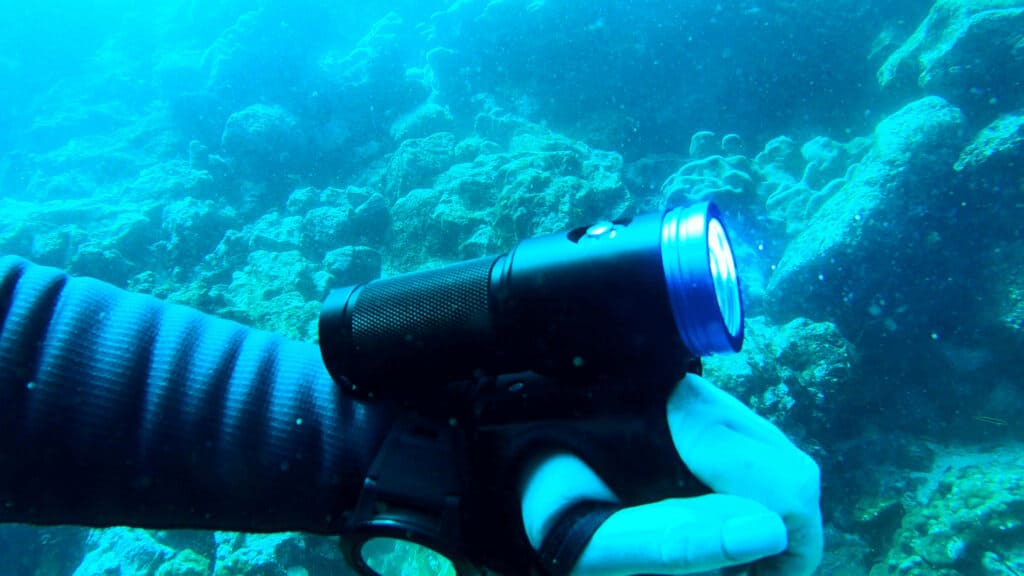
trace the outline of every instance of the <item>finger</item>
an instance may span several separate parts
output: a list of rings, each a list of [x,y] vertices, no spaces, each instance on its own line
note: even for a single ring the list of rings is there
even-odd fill
[[[595,500],[613,502],[619,501],[612,491],[587,464],[574,455],[567,453],[555,453],[538,458],[526,471],[522,491],[522,515],[527,536],[535,551],[539,549],[552,524],[564,510],[574,503],[583,500]]]
[[[817,505],[820,477],[816,463],[794,445],[772,424],[756,414],[734,398],[697,376],[689,375],[678,386],[668,403],[668,418],[670,431],[675,447],[692,472],[716,492],[734,494],[754,499],[782,513],[802,508],[810,503]]]
[[[758,415],[736,398],[700,376],[688,374],[675,389],[668,402],[669,421],[681,423],[685,425],[673,431],[673,440],[686,433],[693,434],[709,424],[722,423],[743,434],[772,446],[789,449],[798,450],[785,434],[770,422]]]
[[[786,526],[778,515],[757,502],[730,495],[710,494],[699,497],[667,500],[620,510],[607,519],[597,531],[579,559],[572,576],[622,576],[636,574],[689,574],[752,562],[782,552],[787,546]]]
[[[782,551],[786,546],[786,528],[781,518],[759,503],[731,495],[712,494],[696,498],[675,499],[619,510],[602,524],[584,550],[573,572],[573,576],[613,576],[642,573],[693,573],[753,561]],[[583,499],[590,499],[618,502],[611,490],[588,465],[570,453],[555,453],[537,460],[527,473],[523,488],[522,507],[524,523],[529,541],[538,550],[551,525],[569,505]]]
[[[820,563],[823,547],[820,511],[820,472],[816,463],[784,436],[779,429],[753,412],[736,399],[701,378],[690,375],[681,382],[668,402],[669,425],[675,447],[692,472],[714,491],[741,496],[759,502],[786,519],[789,535],[789,548],[783,556],[765,564],[766,573],[809,574]]]

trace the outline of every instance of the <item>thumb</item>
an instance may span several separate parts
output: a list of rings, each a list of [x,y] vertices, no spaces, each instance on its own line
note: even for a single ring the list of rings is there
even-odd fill
[[[783,551],[787,544],[786,528],[781,518],[766,507],[750,499],[729,495],[709,494],[692,498],[677,498],[621,509],[610,516],[597,530],[584,550],[572,572],[572,576],[622,576],[642,573],[692,573],[751,562]],[[528,472],[523,490],[522,509],[527,535],[535,550],[539,550],[545,536],[561,513],[575,502],[586,499],[618,502],[611,490],[586,464],[573,455],[562,453],[543,458]]]
[[[786,527],[780,516],[755,501],[732,495],[709,494],[692,498],[675,498],[620,510],[607,519],[594,535],[578,562],[572,576],[613,576],[639,574],[689,574],[748,563],[783,552],[787,545]]]

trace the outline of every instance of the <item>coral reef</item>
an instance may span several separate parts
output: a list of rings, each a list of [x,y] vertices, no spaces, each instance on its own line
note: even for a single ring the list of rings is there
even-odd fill
[[[160,543],[146,530],[131,528],[113,528],[105,530],[95,530],[90,533],[87,543],[88,552],[75,572],[76,576],[100,576],[112,573],[137,575],[154,573],[160,566],[175,556],[175,551],[170,547]]]
[[[666,205],[681,205],[707,200],[713,198],[718,202],[728,202],[726,197],[732,194],[752,196],[758,184],[758,174],[753,170],[750,160],[741,154],[743,148],[742,141],[738,135],[730,134],[723,137],[720,145],[713,144],[715,137],[713,132],[704,131],[696,133],[691,139],[690,155],[693,159],[685,164],[665,181],[660,191]]]
[[[84,576],[115,573],[127,575],[182,576],[229,576],[254,574],[269,576],[308,576],[311,569],[321,573],[335,573],[344,563],[335,539],[294,533],[260,534],[243,534],[232,532],[204,533],[206,538],[196,538],[194,534],[162,531],[151,532],[144,530],[124,528],[111,528],[103,530],[91,530],[86,545],[88,552],[74,571],[77,576]]]
[[[757,155],[754,161],[758,169],[764,174],[765,182],[759,189],[759,194],[764,198],[766,214],[770,220],[783,228],[787,236],[795,236],[808,226],[819,209],[846,184],[868,150],[871,142],[869,138],[856,138],[844,144],[825,137],[815,137],[798,148],[793,139],[783,136],[769,141],[762,152]]]
[[[738,354],[705,358],[705,374],[720,386],[739,398],[802,442],[819,456],[823,455],[819,443],[830,435],[828,428],[834,423],[842,420],[842,412],[853,404],[858,391],[848,386],[857,357],[853,346],[842,336],[834,325],[799,318],[780,326],[770,324],[765,317],[747,318],[744,349]]]
[[[510,249],[516,241],[599,219],[619,217],[632,209],[631,197],[622,180],[622,160],[617,154],[594,149],[514,116],[479,115],[476,120],[477,133],[457,143],[442,132],[446,145],[427,160],[410,162],[401,148],[388,164],[383,183],[399,196],[391,211],[395,223],[390,265],[397,271],[407,271],[429,260],[440,262],[475,257]],[[412,182],[395,188],[391,182]]]
[[[915,502],[908,508],[885,560],[875,565],[871,572],[872,576],[891,574],[900,576],[982,574],[1014,574],[1024,572],[1024,564],[1021,560],[1021,537],[1024,532],[1024,481],[1019,472],[1024,463],[1020,446],[1010,445],[984,453],[952,451],[937,460],[936,467],[920,488]]]

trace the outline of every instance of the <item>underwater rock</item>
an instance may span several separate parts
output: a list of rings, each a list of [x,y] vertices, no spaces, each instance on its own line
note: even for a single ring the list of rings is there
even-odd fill
[[[218,155],[210,153],[209,147],[200,141],[194,139],[189,142],[188,149],[188,165],[192,170],[205,175],[213,180],[219,180],[228,175],[230,168],[224,160]]]
[[[380,277],[382,266],[382,256],[377,250],[364,246],[346,246],[331,251],[326,254],[323,260],[324,271],[327,277],[322,280],[317,277],[317,285],[322,295],[321,300],[326,297],[329,290],[342,287],[371,281]]]
[[[165,250],[171,241],[188,253],[193,249],[201,251],[208,245],[212,249],[230,217],[215,210],[207,211],[199,201],[168,202],[165,197],[135,200],[98,195],[88,199],[25,203],[7,200],[0,207],[0,249],[9,253],[21,254],[38,263],[64,268],[77,275],[88,275],[124,287],[135,276],[145,271],[170,270],[177,266],[192,267],[195,263],[177,259]],[[200,220],[200,226],[211,226],[210,230],[186,230],[190,225],[185,221]],[[199,233],[198,237],[190,238],[191,233]],[[167,218],[168,229],[162,228]],[[195,214],[185,214],[194,208]]]
[[[299,68],[288,64],[295,61],[303,44],[301,36],[308,33],[295,25],[282,27],[280,15],[266,9],[251,9],[240,13],[229,26],[222,28],[217,38],[206,48],[201,57],[200,66],[206,74],[206,88],[208,92],[230,101],[252,101],[279,86],[295,86],[298,79]],[[277,50],[276,58],[267,58],[266,52],[271,49]],[[217,30],[224,23],[210,24],[210,30]],[[211,6],[195,12],[207,12]],[[324,21],[322,14],[318,14],[320,22]],[[259,74],[253,74],[253,70],[259,70]]]
[[[881,494],[867,494],[857,500],[853,512],[858,531],[865,534],[870,541],[877,546],[885,546],[885,536],[891,535],[898,527],[906,510],[903,501],[902,494],[889,492]]]
[[[187,144],[165,114],[154,112],[149,114],[120,115],[109,124],[82,127],[82,132],[75,131],[54,142],[38,141],[28,136],[22,144],[24,148],[7,152],[7,166],[3,181],[5,194],[39,201],[94,198],[102,195],[124,197],[141,189],[131,189],[131,183],[154,166],[165,162],[176,163],[172,158],[186,148]],[[64,105],[42,103],[43,107],[55,106],[56,110],[66,110]],[[101,108],[112,108],[108,103]],[[78,110],[78,104],[69,107]],[[88,115],[92,112],[78,112]]]
[[[245,575],[266,576],[280,576],[288,573],[288,568],[302,565],[306,552],[306,542],[304,536],[296,533],[250,534],[219,532],[215,536],[217,544],[213,576],[241,576]]]
[[[394,223],[389,265],[393,271],[408,271],[421,267],[425,261],[430,265],[472,258],[501,250],[494,235],[491,219],[495,210],[494,204],[500,184],[495,176],[507,158],[500,154],[479,156],[471,163],[457,164],[440,176],[432,188],[414,190],[394,204],[391,211]]]
[[[916,493],[935,466],[936,456],[933,444],[923,441],[920,436],[906,432],[896,426],[878,427],[864,417],[864,403],[847,396],[838,418],[831,421],[817,438],[825,447],[827,454],[821,461],[822,476],[828,480],[823,493],[831,523],[862,540],[867,546],[861,548],[868,565],[878,560],[878,553],[886,551],[908,508],[914,505],[907,495]],[[857,386],[849,380],[844,387],[849,388]],[[856,390],[845,393],[857,394]]]
[[[263,250],[277,252],[300,250],[303,244],[303,218],[298,215],[283,215],[276,212],[272,212],[264,215],[245,227],[240,234],[234,237],[233,241],[224,245],[224,250],[219,250],[219,257],[228,259],[238,265],[244,262],[250,252],[254,250]]]
[[[388,235],[390,226],[390,212],[385,199],[380,193],[364,188],[350,186],[343,189],[329,187],[318,193],[318,200],[313,207],[296,211],[289,207],[289,212],[302,216],[301,245],[304,255],[312,261],[320,260],[325,253],[345,245],[361,244],[379,247]]]
[[[448,108],[428,101],[409,113],[399,118],[392,124],[390,132],[393,139],[397,142],[417,138],[423,138],[439,132],[452,132],[455,127],[454,119]]]
[[[534,126],[532,130],[515,135],[494,178],[497,185],[494,229],[499,241],[509,247],[515,242],[540,234],[550,233],[602,219],[619,218],[631,208],[631,197],[622,180],[622,158],[618,153],[594,149],[585,144]]]
[[[866,542],[853,534],[845,533],[837,529],[832,525],[826,522],[825,529],[825,552],[821,565],[815,573],[824,576],[865,576],[871,561],[871,546]]]
[[[1015,169],[1024,158],[1024,111],[1018,111],[1014,113],[1001,115],[975,135],[974,139],[961,153],[954,166],[956,171],[972,170],[980,168],[993,169],[992,164],[997,164],[1002,168]]]
[[[422,72],[410,69],[409,64],[419,62],[420,37],[413,22],[406,22],[397,13],[391,12],[379,18],[351,49],[344,53],[328,49],[318,60],[314,82],[328,87],[323,95],[329,100],[338,103],[348,114],[368,104],[376,115],[373,121],[383,129],[399,111],[410,112],[429,95],[429,90],[422,79]]]
[[[312,255],[321,254],[336,247],[343,246],[352,242],[358,238],[358,234],[352,229],[354,225],[350,209],[328,205],[315,208],[306,212],[302,219],[302,245],[304,253]]]
[[[227,230],[241,223],[230,211],[219,208],[212,200],[198,200],[190,196],[186,196],[182,199],[168,202],[162,212],[160,224],[161,238],[150,247],[156,252],[158,261],[164,269],[172,269],[178,266],[192,266],[215,248]],[[169,196],[169,198],[177,198],[180,196]]]
[[[123,212],[112,217],[110,221],[105,223],[104,232],[91,235],[92,239],[86,241],[79,245],[66,267],[70,274],[95,277],[123,287],[130,277],[154,263],[150,261],[149,247],[155,235],[151,220],[142,215],[129,212]]]
[[[255,326],[261,329],[277,332],[294,339],[306,340],[316,333],[315,322],[319,309],[321,294],[314,279],[318,267],[310,262],[297,250],[278,252],[256,250],[248,254],[244,268],[233,272],[229,285],[213,287],[209,289],[215,299],[215,314]]]
[[[1024,77],[1024,3],[1019,0],[937,0],[926,18],[912,35],[885,62],[878,71],[877,78],[882,88],[910,92],[914,86],[926,93],[941,96],[970,112],[985,114],[989,110],[1003,110],[1024,104],[1024,96],[1019,83],[1010,80]]]
[[[429,262],[446,257],[451,260],[458,259],[459,236],[467,235],[478,226],[486,225],[483,221],[470,222],[466,214],[453,214],[451,202],[447,211],[438,206],[444,194],[435,188],[419,188],[410,191],[393,204],[391,211],[394,222],[390,254],[385,266],[389,273],[408,272],[424,266],[424,262]]]
[[[380,94],[382,105],[389,106],[393,104],[387,99],[400,92],[405,83],[404,66],[399,57],[403,51],[418,45],[415,24],[405,22],[397,13],[389,12],[378,19],[350,50],[343,55],[332,49],[317,61],[318,72],[323,76],[319,80],[326,82],[334,89],[342,91],[364,90],[368,93]]]
[[[286,176],[286,172],[304,165],[309,151],[307,137],[301,126],[297,117],[280,105],[254,104],[234,113],[227,119],[221,138],[221,147],[235,175],[241,178],[256,179],[278,178]]]
[[[496,143],[502,149],[507,149],[510,145],[513,137],[520,134],[537,132],[543,137],[545,131],[521,117],[503,112],[493,106],[489,106],[490,109],[485,112],[477,114],[474,118],[474,134],[479,138]]]
[[[770,349],[773,353],[779,380],[792,391],[792,396],[801,406],[802,414],[795,415],[802,419],[828,422],[833,415],[830,411],[849,404],[843,400],[851,392],[844,389],[855,360],[854,348],[840,333],[836,326],[827,322],[815,322],[799,317],[780,327],[771,342]]]
[[[866,301],[859,307],[851,306],[870,295],[904,293],[915,279],[893,274],[889,265],[879,265],[878,257],[885,253],[888,262],[916,261],[930,254],[922,244],[947,232],[954,236],[958,231],[955,222],[936,217],[955,201],[948,192],[953,161],[962,145],[963,117],[959,110],[938,97],[927,97],[906,106],[876,126],[871,149],[847,176],[846,184],[825,200],[814,216],[788,245],[769,282],[768,293],[770,312],[777,318],[806,317],[835,319],[845,334],[857,334],[868,316],[863,312],[871,303]]]
[[[147,530],[133,528],[115,527],[104,529],[95,529],[90,532],[86,547],[90,549],[74,572],[74,576],[106,576],[110,574],[118,574],[122,576],[149,576],[174,556],[175,550],[156,541]]]
[[[654,204],[654,208],[661,209],[713,200],[722,211],[731,228],[735,253],[738,259],[746,260],[740,274],[752,274],[752,279],[756,279],[747,295],[752,297],[751,302],[759,301],[765,270],[760,270],[754,250],[761,251],[767,230],[764,225],[763,210],[757,191],[764,178],[750,158],[741,154],[743,143],[738,135],[728,134],[720,140],[713,132],[699,132],[693,135],[690,151],[691,156],[702,155],[684,163],[663,181],[656,202],[647,201],[641,196],[637,199],[645,205]],[[748,266],[754,260],[756,265]]]
[[[414,180],[421,185],[399,197],[392,207],[393,232],[390,259],[385,266],[390,272],[407,271],[422,266],[425,262],[438,263],[475,257],[509,249],[519,240],[599,220],[619,217],[632,208],[632,198],[622,179],[622,158],[616,153],[596,149],[516,117],[481,115],[477,123],[485,133],[472,136],[453,146],[459,158],[478,152],[467,161],[454,163],[434,178],[425,173],[418,177],[404,175],[404,162],[394,161],[389,165],[388,185],[401,189]],[[503,147],[492,138],[507,139],[507,147]],[[411,162],[413,174],[418,173],[419,165]]]
[[[388,13],[376,21],[352,48],[348,42],[343,43],[343,48],[330,47],[317,56],[314,69],[308,81],[310,94],[306,107],[316,111],[307,118],[313,126],[312,133],[337,134],[317,141],[318,150],[344,163],[352,150],[371,142],[426,137],[433,133],[452,130],[451,118],[445,119],[445,111],[428,102],[431,92],[422,70],[414,67],[421,64],[422,43],[414,22],[406,22],[395,13]]]
[[[457,164],[470,163],[479,156],[497,154],[501,152],[502,147],[496,143],[492,141],[475,135],[471,135],[457,143],[455,150],[455,160]]]
[[[1011,574],[1024,572],[1024,560],[1017,554],[1024,531],[1024,483],[1020,470],[1024,469],[1024,455],[1019,446],[1012,445],[984,452],[951,450],[937,461],[929,482],[923,485],[913,506],[908,508],[885,561],[874,567],[872,574],[899,574],[903,576],[920,576],[938,574],[999,574],[988,570],[982,563],[988,563]]]
[[[154,576],[207,576],[210,572],[210,560],[203,556],[189,549],[184,549],[179,552],[172,558],[168,561],[162,564],[157,570]]]
[[[223,269],[240,269],[251,250],[266,250],[276,252],[299,250],[306,259],[314,262],[322,259],[326,253],[342,246],[358,244],[380,247],[389,234],[390,214],[383,196],[369,189],[354,187],[320,189],[309,188],[298,189],[290,195],[283,211],[272,211],[264,214],[240,231],[225,236],[214,252]]]
[[[91,239],[91,230],[83,224],[95,222],[96,215],[107,214],[102,203],[91,201],[75,201],[25,202],[4,198],[0,203],[0,250],[9,254],[21,254],[41,264],[60,267],[66,267],[80,245]]]
[[[78,246],[88,241],[89,235],[87,231],[80,226],[71,224],[61,225],[53,229],[33,231],[23,224],[18,227],[16,234],[25,238],[26,250],[20,247],[16,248],[21,242],[9,243],[5,241],[0,243],[4,252],[9,253],[15,252],[23,254],[36,263],[63,268],[68,265]]]
[[[660,149],[687,150],[693,126],[759,126],[763,133],[775,133],[793,118],[806,118],[810,125],[847,126],[835,118],[863,110],[858,106],[836,106],[835,94],[844,94],[847,102],[866,102],[868,90],[859,79],[871,74],[877,65],[867,60],[867,48],[878,29],[879,11],[858,2],[762,3],[743,1],[727,5],[701,2],[673,4],[668,11],[659,3],[627,4],[537,2],[533,0],[476,0],[451,3],[432,16],[423,31],[432,50],[427,62],[437,91],[458,117],[480,92],[489,92],[503,106],[534,119],[545,118],[555,128],[569,127],[592,143],[634,157]],[[886,14],[907,9],[887,6]],[[614,122],[627,114],[628,122]],[[593,118],[610,119],[595,124]]]
[[[456,141],[454,134],[447,132],[441,132],[422,138],[417,138],[403,141],[395,152],[391,154],[387,162],[387,167],[382,176],[382,189],[386,198],[391,202],[398,200],[411,190],[430,185],[434,178],[452,166]]]
[[[827,428],[850,403],[849,396],[858,393],[846,385],[856,357],[853,347],[839,332],[835,325],[827,322],[814,322],[801,317],[781,326],[770,325],[765,317],[759,316],[746,319],[744,348],[737,354],[711,356],[704,359],[705,375],[755,409],[758,413],[774,422],[787,432],[803,439],[815,438],[819,442],[830,437]]]
[[[981,300],[985,303],[981,319],[985,325],[1001,329],[1011,340],[1008,344],[1012,347],[1024,341],[1024,268],[1020,264],[1024,255],[1024,241],[1016,240],[1001,244],[998,250],[988,260],[985,267],[989,272],[988,277],[992,279],[982,290]]]
[[[440,46],[435,46],[428,49],[424,58],[431,77],[431,86],[433,94],[451,102],[457,97],[461,98],[466,97],[464,84],[457,81],[463,61],[462,53],[453,49]]]
[[[178,160],[168,160],[141,170],[136,178],[123,189],[126,197],[164,202],[168,198],[183,198],[189,196],[205,199],[216,199],[220,191],[216,190],[215,181],[210,171],[197,169],[186,162]]]

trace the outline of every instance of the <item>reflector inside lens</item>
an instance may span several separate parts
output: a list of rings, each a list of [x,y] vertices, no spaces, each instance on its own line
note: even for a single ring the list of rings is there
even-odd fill
[[[709,264],[719,309],[729,334],[735,337],[739,332],[742,320],[741,316],[740,295],[735,264],[732,251],[723,226],[717,218],[711,218],[708,224],[707,243],[709,254]]]
[[[739,284],[733,255],[726,231],[719,218],[719,211],[712,203],[703,203],[692,206],[676,208],[668,212],[663,219],[661,246],[664,271],[671,305],[679,335],[690,353],[699,356],[715,353],[739,351],[742,343],[742,309]]]

